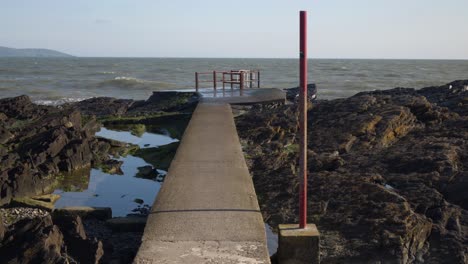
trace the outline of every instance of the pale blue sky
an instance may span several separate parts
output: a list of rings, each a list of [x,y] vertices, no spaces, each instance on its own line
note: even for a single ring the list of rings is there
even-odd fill
[[[309,22],[309,56],[321,58],[408,58],[431,59],[468,59],[468,0],[232,0],[68,0],[0,0],[0,46],[21,48],[34,47],[55,49],[79,56],[150,57],[259,57],[278,58],[285,57],[296,58],[298,53],[298,10],[307,10]]]

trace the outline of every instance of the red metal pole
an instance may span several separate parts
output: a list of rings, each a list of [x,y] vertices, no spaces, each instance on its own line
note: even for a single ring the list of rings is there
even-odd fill
[[[307,224],[307,15],[306,11],[300,11],[300,83],[300,91],[299,100],[300,118],[299,122],[300,128],[300,147],[299,174],[301,183],[300,188],[300,193],[299,228],[306,228]]]
[[[196,92],[198,92],[199,88],[199,79],[198,72],[195,72],[195,78]]]
[[[216,71],[213,71],[213,84],[215,91],[217,88],[217,84],[216,75]]]

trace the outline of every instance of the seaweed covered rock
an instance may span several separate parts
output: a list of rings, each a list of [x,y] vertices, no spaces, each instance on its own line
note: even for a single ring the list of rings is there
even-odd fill
[[[165,112],[180,112],[189,110],[192,111],[195,107],[199,99],[199,95],[196,93],[185,92],[169,91],[156,91],[145,101],[134,104],[129,110],[129,114],[134,115],[142,115],[146,113]]]
[[[447,85],[420,89],[398,88],[388,90],[360,93],[349,98],[314,102],[309,109],[308,151],[309,155],[309,222],[316,223],[321,233],[321,259],[326,263],[467,263],[468,235],[467,186],[468,178],[468,118],[467,114],[468,81],[457,81]],[[246,155],[264,217],[270,225],[297,222],[298,209],[297,144],[297,104],[275,107],[255,106],[247,113],[237,118],[236,122]]]
[[[196,105],[199,99],[199,94],[191,92],[156,91],[146,100],[119,99],[108,97],[100,97],[92,98],[78,102],[65,105],[64,108],[78,109],[85,115],[91,116],[94,115],[100,118],[108,117],[143,116],[148,114],[153,115],[165,112],[183,112],[187,111],[192,112]]]
[[[69,106],[80,110],[83,114],[88,115],[94,115],[99,117],[106,116],[121,116],[126,113],[129,108],[136,102],[130,99],[118,99],[110,97],[96,97],[77,102],[78,103],[69,104]]]

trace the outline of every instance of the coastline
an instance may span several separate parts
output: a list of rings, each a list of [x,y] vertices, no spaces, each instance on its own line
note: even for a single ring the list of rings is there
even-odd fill
[[[331,100],[314,100],[309,111],[309,124],[312,128],[309,135],[310,213],[310,221],[317,224],[322,234],[322,259],[327,263],[373,263],[377,261],[403,263],[417,263],[422,260],[432,263],[461,263],[466,258],[468,218],[466,194],[467,172],[467,107],[468,81],[459,81],[439,87],[431,87],[418,90],[401,88],[360,93],[348,98]],[[170,126],[169,132],[181,134],[198,100],[196,95],[176,92],[167,97],[156,93],[147,100],[138,100],[107,98],[94,98],[57,107],[35,105],[26,97],[0,99],[1,145],[9,147],[0,149],[2,184],[13,179],[23,179],[7,186],[20,186],[2,193],[2,203],[8,203],[9,198],[42,194],[53,181],[53,177],[43,177],[51,172],[70,171],[111,161],[102,158],[109,154],[129,151],[120,143],[94,137],[100,123],[110,125],[123,125],[160,122]],[[297,197],[295,187],[296,131],[295,104],[271,104],[234,107],[240,115],[236,119],[237,130],[245,148],[245,154],[255,186],[264,220],[272,226],[295,221]],[[82,234],[86,228],[80,217],[73,215],[65,218],[49,217],[20,221],[16,228],[0,225],[0,240],[8,238],[9,242],[1,243],[0,252],[22,243],[21,234],[15,233],[21,225],[39,230],[37,242],[52,237],[57,238],[54,250],[37,247],[37,254],[47,252],[48,262],[61,260],[77,246],[73,239],[77,239],[89,247],[95,260],[106,259],[106,243]],[[26,173],[46,162],[49,173],[33,175]],[[63,156],[70,143],[80,141],[71,152],[79,155]],[[64,231],[69,223],[74,223],[76,232],[68,234]],[[17,171],[17,161],[28,168]],[[22,253],[15,251],[7,256],[16,258]],[[62,250],[64,244],[69,246],[70,252]],[[131,250],[124,258],[131,259]],[[28,183],[33,176],[39,179]],[[58,156],[60,160],[49,162]],[[60,239],[61,230],[65,238]]]

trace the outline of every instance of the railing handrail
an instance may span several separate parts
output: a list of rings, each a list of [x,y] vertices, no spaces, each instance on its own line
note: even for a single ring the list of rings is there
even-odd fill
[[[256,69],[249,70],[245,69],[237,69],[239,70],[222,71],[200,72],[195,72],[195,78],[196,92],[199,88],[199,83],[207,83],[209,82],[213,83],[213,87],[216,91],[217,86],[217,82],[222,82],[223,86],[223,89],[225,89],[225,83],[231,84],[231,90],[234,84],[239,84],[240,89],[244,89],[246,81],[251,89],[255,80],[257,84],[257,88],[260,88],[260,70]],[[212,75],[212,80],[200,80],[199,75],[207,75]],[[229,80],[226,80],[226,75],[229,75]],[[221,79],[218,78],[218,74],[222,75]],[[234,75],[237,78],[233,79]]]

